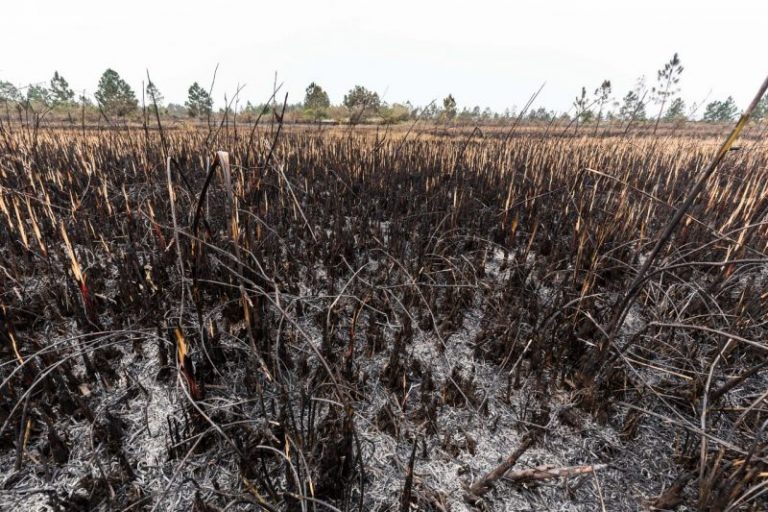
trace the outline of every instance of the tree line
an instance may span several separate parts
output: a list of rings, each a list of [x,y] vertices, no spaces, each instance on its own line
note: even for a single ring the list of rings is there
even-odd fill
[[[679,84],[684,68],[676,52],[657,72],[655,84],[648,86],[645,76],[638,78],[633,88],[620,99],[614,98],[611,81],[605,78],[594,90],[583,86],[574,100],[570,111],[560,113],[540,107],[517,114],[514,108],[499,112],[477,106],[459,110],[453,94],[446,95],[441,104],[433,102],[425,107],[415,107],[409,102],[389,104],[381,100],[378,93],[357,84],[345,94],[341,104],[333,106],[327,92],[314,81],[306,88],[303,102],[286,106],[290,118],[311,121],[342,121],[354,124],[372,120],[388,123],[396,123],[418,118],[445,121],[470,122],[488,122],[521,117],[529,121],[545,121],[564,120],[576,130],[589,123],[596,132],[602,122],[619,120],[625,122],[653,122],[654,132],[661,122],[676,123],[700,119],[705,122],[732,122],[740,112],[733,98],[688,105],[680,95]],[[102,116],[123,118],[135,114],[141,108],[154,108],[165,115],[198,119],[209,118],[214,112],[214,102],[210,91],[195,82],[189,87],[184,105],[166,103],[158,87],[150,80],[143,86],[141,102],[129,84],[112,68],[101,74],[93,100],[84,93],[77,95],[63,76],[57,70],[48,84],[33,84],[21,89],[6,81],[0,80],[0,104],[14,105],[20,110],[46,111],[85,108],[98,110]],[[247,103],[241,109],[237,103],[234,112],[251,118],[268,109],[268,105]],[[764,98],[753,116],[758,119],[768,117],[768,98]],[[230,109],[232,105],[226,105],[220,112]]]

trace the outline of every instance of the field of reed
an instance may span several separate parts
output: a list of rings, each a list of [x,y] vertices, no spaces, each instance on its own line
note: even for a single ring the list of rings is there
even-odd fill
[[[719,164],[657,255],[654,249],[676,211],[716,156],[723,138],[718,133],[671,130],[660,136],[582,133],[575,137],[544,128],[445,129],[414,127],[383,129],[288,127],[276,123],[232,128],[83,130],[6,124],[0,127],[0,506],[4,510],[229,510],[433,510],[765,510],[768,505],[768,342],[768,152],[762,126],[752,126]]]

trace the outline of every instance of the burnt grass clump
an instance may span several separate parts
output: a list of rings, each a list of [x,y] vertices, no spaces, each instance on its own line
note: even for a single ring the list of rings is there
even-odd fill
[[[157,131],[146,129],[71,130],[0,126],[0,507],[4,510],[360,510],[765,510],[768,464],[766,396],[768,152],[754,132],[747,132],[741,150],[726,157],[649,271],[615,336],[607,332],[622,298],[664,227],[717,148],[717,139],[674,134],[666,138],[559,137],[534,131],[436,132],[425,130],[309,129],[269,125]]]

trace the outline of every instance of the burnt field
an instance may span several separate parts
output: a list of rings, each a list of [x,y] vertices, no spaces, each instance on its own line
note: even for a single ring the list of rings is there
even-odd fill
[[[652,251],[667,225],[717,152],[721,139],[685,134],[560,138],[548,133],[411,130],[289,129],[275,125],[236,130],[105,131],[49,129],[4,125],[0,138],[0,510],[304,510],[766,510],[768,489],[766,315],[768,311],[768,150],[756,126],[724,158],[656,257]]]

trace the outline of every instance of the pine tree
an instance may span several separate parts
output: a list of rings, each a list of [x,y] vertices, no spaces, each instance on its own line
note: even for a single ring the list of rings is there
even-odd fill
[[[707,105],[703,117],[703,121],[708,122],[732,122],[738,114],[738,108],[733,98],[730,96],[724,101],[713,101]]]
[[[0,81],[0,102],[17,102],[22,100],[22,96],[19,91],[11,82],[4,81]]]
[[[150,105],[155,105],[159,108],[163,107],[164,97],[159,90],[155,84],[150,80],[146,87],[145,91]]]
[[[575,119],[580,123],[588,122],[593,119],[594,115],[590,109],[591,103],[588,102],[586,88],[582,87],[580,96],[576,97],[573,103],[573,106],[575,110]]]
[[[196,118],[201,116],[210,114],[212,110],[213,101],[209,93],[196,82],[194,82],[188,91],[188,99],[185,103],[190,117]]]
[[[685,113],[686,107],[684,100],[681,98],[675,98],[671,103],[669,108],[662,118],[666,121],[673,122],[684,120],[687,118]]]
[[[50,82],[50,97],[51,103],[55,106],[69,106],[74,102],[75,94],[73,90],[69,86],[68,82],[56,70]]]
[[[753,112],[751,116],[753,120],[758,121],[768,118],[768,96],[764,96],[757,105]]]
[[[661,105],[659,111],[654,129],[655,134],[664,111],[665,106],[673,96],[679,92],[679,88],[676,87],[684,68],[683,67],[677,53],[675,53],[670,61],[666,63],[662,69],[658,70],[657,75],[658,86],[653,88],[654,100]]]
[[[330,101],[327,92],[322,89],[323,88],[314,82],[313,82],[306,88],[304,102],[304,107],[308,109],[324,109],[330,107]]]
[[[344,106],[353,111],[351,121],[353,124],[361,120],[366,112],[377,112],[381,105],[381,101],[377,93],[369,90],[362,86],[357,85],[345,95],[343,101]]]
[[[443,99],[443,111],[446,118],[450,120],[455,119],[457,112],[456,102],[453,96],[450,94]]]
[[[118,116],[123,116],[135,110],[139,106],[134,92],[127,83],[120,76],[117,72],[111,69],[107,69],[100,78],[97,90],[94,96],[104,111],[114,114]]]
[[[315,119],[321,119],[325,117],[327,109],[330,107],[330,101],[327,92],[322,89],[323,88],[314,82],[313,82],[306,88],[304,102],[303,106],[306,112],[309,116]]]
[[[603,114],[604,105],[609,102],[612,91],[611,83],[610,80],[604,80],[598,88],[594,92],[595,99],[593,103],[597,103],[598,107],[597,121],[595,127],[594,133],[596,136]]]
[[[44,85],[33,84],[28,87],[26,98],[27,105],[49,106],[51,103],[51,93]]]

